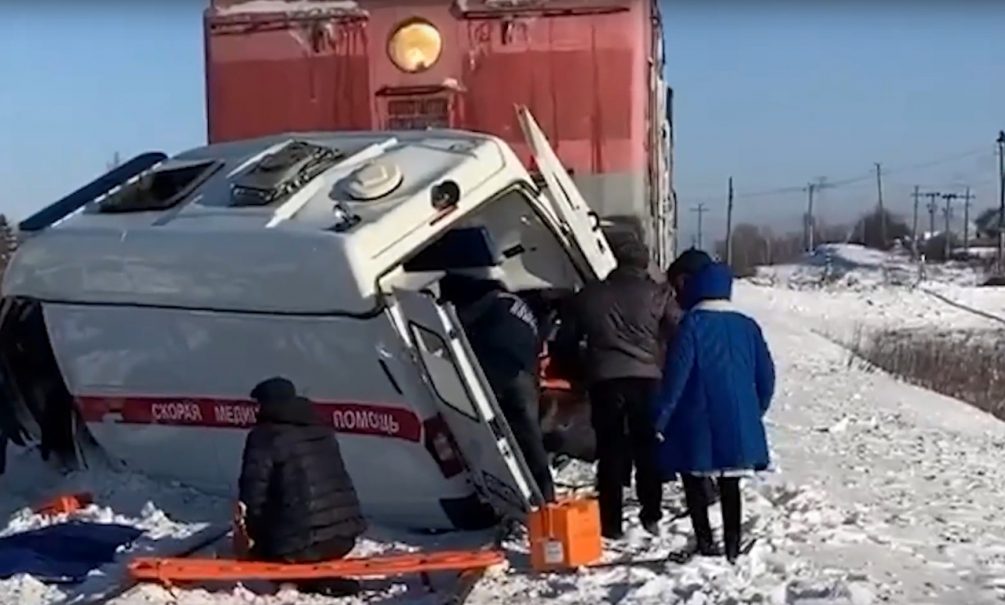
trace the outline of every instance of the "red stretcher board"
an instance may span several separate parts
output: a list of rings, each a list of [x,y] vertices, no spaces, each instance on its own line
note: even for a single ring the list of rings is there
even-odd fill
[[[481,569],[500,564],[506,560],[503,552],[495,550],[451,551],[343,559],[309,564],[285,564],[236,560],[138,557],[129,564],[129,574],[137,581],[156,582],[167,585],[187,582],[260,580],[285,581],[332,578],[337,577],[371,578],[396,576],[408,574]]]

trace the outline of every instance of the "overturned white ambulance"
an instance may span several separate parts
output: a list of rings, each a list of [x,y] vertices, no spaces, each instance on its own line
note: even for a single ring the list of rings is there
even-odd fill
[[[576,289],[586,280],[604,276],[615,264],[599,225],[529,113],[519,109],[520,120],[548,188],[540,190],[505,142],[491,136],[455,131],[292,134],[202,147],[169,159],[158,153],[141,155],[23,222],[24,241],[5,274],[0,322],[1,427],[14,442],[38,441],[59,455],[79,455],[86,441],[135,469],[223,494],[235,490],[245,432],[256,416],[249,392],[262,378],[288,376],[333,424],[367,515],[382,523],[419,528],[472,528],[487,523],[485,503],[501,515],[521,515],[540,497],[451,307],[437,301],[437,283],[446,269],[496,266],[512,290]]]

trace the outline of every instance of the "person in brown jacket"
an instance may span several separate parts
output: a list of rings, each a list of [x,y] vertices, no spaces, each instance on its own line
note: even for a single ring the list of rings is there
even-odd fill
[[[623,486],[629,481],[631,466],[635,465],[637,494],[641,505],[640,520],[646,531],[657,535],[662,514],[662,482],[656,464],[651,404],[660,383],[666,334],[678,316],[668,285],[655,282],[648,273],[649,253],[645,244],[636,238],[625,238],[611,246],[619,265],[604,280],[587,284],[568,304],[552,352],[559,358],[579,358],[580,344],[585,339],[585,381],[588,385],[591,408],[591,422],[596,436],[598,467],[597,476],[602,534],[609,539],[621,538],[623,530]]]

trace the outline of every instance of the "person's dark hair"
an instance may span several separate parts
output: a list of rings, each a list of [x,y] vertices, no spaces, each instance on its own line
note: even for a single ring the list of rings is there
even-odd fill
[[[648,268],[650,259],[648,247],[645,243],[636,237],[628,236],[616,237],[616,241],[611,243],[612,252],[619,265],[639,269],[644,269]]]
[[[258,423],[271,423],[305,425],[319,424],[320,419],[314,409],[312,402],[308,399],[297,395],[295,385],[288,379],[281,377],[274,377],[265,380],[255,386],[250,395],[259,405],[256,417]]]
[[[671,263],[666,272],[667,280],[671,282],[681,276],[691,276],[707,266],[712,264],[713,260],[706,252],[692,247],[683,252]]]
[[[256,385],[250,393],[251,398],[258,403],[284,402],[292,400],[296,395],[296,390],[294,384],[288,379],[276,376],[265,380]]]
[[[455,305],[461,306],[472,303],[493,290],[505,290],[505,285],[499,280],[479,278],[457,273],[448,273],[440,279],[439,284],[441,298]]]

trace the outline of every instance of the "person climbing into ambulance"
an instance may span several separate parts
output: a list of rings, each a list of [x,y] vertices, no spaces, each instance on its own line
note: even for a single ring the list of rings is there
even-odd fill
[[[255,560],[284,563],[310,563],[343,558],[352,550],[366,526],[353,483],[344,465],[334,428],[321,422],[310,400],[297,395],[294,384],[287,379],[276,376],[260,383],[251,391],[251,396],[259,405],[255,424],[246,439],[239,481],[239,497],[244,519],[238,519],[245,529],[250,543],[250,557]],[[298,583],[300,591],[347,597],[360,591],[360,585],[355,580],[335,578],[321,581]]]
[[[685,312],[667,356],[663,382],[654,404],[658,460],[663,472],[681,474],[695,538],[696,553],[705,556],[725,555],[731,563],[737,559],[741,550],[741,511],[740,478],[752,472],[767,469],[770,461],[766,434],[762,418],[769,408],[775,389],[775,367],[758,322],[734,308],[731,302],[733,277],[727,265],[713,262],[697,270],[683,285],[680,301]],[[708,504],[702,482],[704,477],[718,478],[723,522],[724,550],[715,543],[708,517]]]
[[[441,298],[454,305],[468,340],[522,453],[528,468],[546,502],[555,501],[555,487],[544,445],[539,416],[540,378],[538,372],[538,360],[541,343],[537,316],[521,297],[509,291],[504,283],[501,270],[494,268],[452,269],[439,281]]]
[[[662,485],[655,459],[655,445],[650,405],[660,383],[663,335],[676,317],[669,287],[652,279],[649,273],[650,256],[646,244],[631,234],[612,238],[611,247],[618,265],[605,279],[587,284],[567,305],[553,348],[553,356],[564,367],[574,367],[581,356],[581,342],[585,340],[585,360],[581,373],[588,386],[598,465],[597,482],[602,534],[609,539],[619,539],[623,534],[623,488],[630,483],[631,469],[635,467],[636,491],[641,505],[640,522],[646,531],[657,536],[662,515]]]

